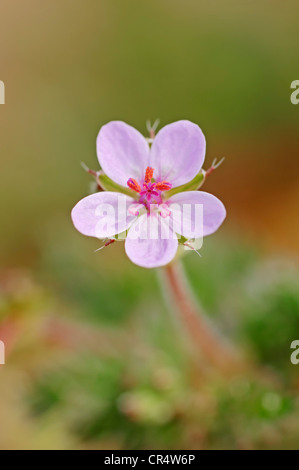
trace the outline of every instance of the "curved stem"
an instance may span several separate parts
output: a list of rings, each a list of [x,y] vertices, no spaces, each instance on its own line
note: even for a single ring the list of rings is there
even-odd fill
[[[238,355],[231,345],[228,344],[222,337],[219,332],[215,330],[208,318],[201,314],[190,290],[182,265],[178,262],[173,262],[166,266],[163,270],[167,288],[174,309],[177,310],[181,320],[195,347],[201,352],[203,359],[218,369],[226,373],[230,371],[234,371],[239,368],[240,363]]]

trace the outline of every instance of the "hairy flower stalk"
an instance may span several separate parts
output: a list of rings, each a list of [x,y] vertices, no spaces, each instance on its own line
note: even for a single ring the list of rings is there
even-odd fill
[[[234,349],[220,334],[205,315],[199,311],[199,308],[191,290],[182,265],[179,261],[174,261],[161,269],[162,277],[168,300],[172,311],[174,311],[179,315],[180,321],[191,340],[195,350],[200,352],[204,361],[209,365],[226,374],[233,373],[240,370],[241,364],[240,358]]]

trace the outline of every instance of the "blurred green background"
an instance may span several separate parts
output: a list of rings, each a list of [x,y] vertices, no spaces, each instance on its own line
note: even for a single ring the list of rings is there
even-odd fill
[[[298,142],[299,107],[290,103],[290,83],[299,77],[298,46],[298,1],[160,0],[145,2],[134,0],[26,0],[1,0],[0,27],[0,78],[6,85],[6,104],[0,107],[1,213],[0,248],[0,337],[6,344],[7,364],[0,367],[0,449],[84,448],[107,449],[246,449],[299,448],[299,367],[290,363],[290,343],[299,337],[299,288],[298,267],[299,227]],[[100,242],[82,236],[72,228],[69,212],[76,202],[89,193],[91,180],[80,168],[80,160],[97,170],[95,141],[99,128],[110,119],[124,120],[145,133],[145,120],[160,118],[162,125],[184,118],[198,123],[207,137],[206,169],[215,157],[226,157],[225,163],[212,175],[203,189],[217,195],[227,206],[228,218],[218,233],[204,241],[201,259],[189,252],[184,261],[189,279],[204,309],[254,366],[236,376],[226,378],[201,370],[196,356],[186,347],[188,342],[165,305],[157,273],[133,266],[125,256],[121,242],[95,254]]]

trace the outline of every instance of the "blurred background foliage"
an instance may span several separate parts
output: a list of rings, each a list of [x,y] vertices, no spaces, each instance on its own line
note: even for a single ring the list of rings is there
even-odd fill
[[[132,449],[299,448],[299,367],[290,363],[290,344],[299,334],[298,244],[299,236],[298,136],[299,108],[290,103],[290,82],[299,78],[298,53],[298,2],[218,0],[153,0],[149,3],[132,0],[98,0],[28,1],[1,0],[0,31],[0,78],[6,84],[6,104],[0,108],[1,213],[0,337],[6,344],[6,365],[0,367],[0,448],[59,448]],[[234,377],[220,377],[212,370],[207,371],[188,346],[188,340],[166,307],[157,273],[133,266],[125,256],[121,242],[95,254],[100,242],[76,234],[69,217],[72,206],[90,191],[90,178],[81,171],[80,160],[96,169],[95,139],[100,126],[112,119],[123,119],[145,133],[145,120],[159,117],[162,125],[184,117],[200,124],[207,138],[206,169],[214,157],[226,157],[225,163],[212,175],[203,189],[219,196],[227,206],[228,218],[218,233],[204,241],[201,258],[188,252],[184,261],[191,284],[203,308],[253,365]]]

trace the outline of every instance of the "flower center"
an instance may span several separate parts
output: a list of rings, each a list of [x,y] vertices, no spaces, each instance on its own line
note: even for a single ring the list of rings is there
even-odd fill
[[[143,204],[148,211],[151,204],[157,204],[159,205],[163,203],[162,196],[163,191],[171,190],[172,184],[166,181],[156,182],[152,182],[154,172],[154,168],[148,167],[146,169],[144,180],[141,187],[139,183],[135,179],[131,178],[127,181],[128,187],[139,194],[139,204]]]

